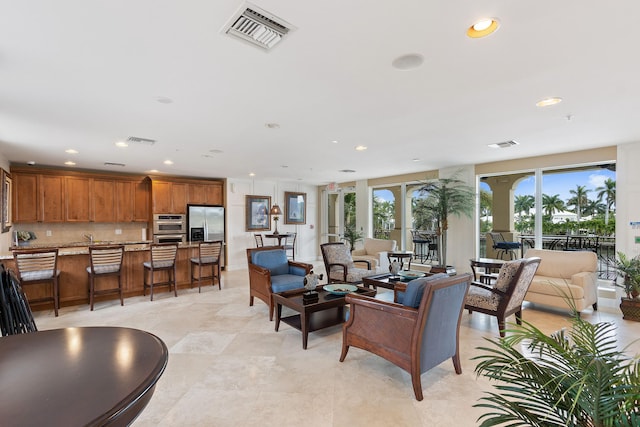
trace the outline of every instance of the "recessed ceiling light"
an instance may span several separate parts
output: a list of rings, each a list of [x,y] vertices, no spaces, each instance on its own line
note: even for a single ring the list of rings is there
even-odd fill
[[[333,140],[332,143],[334,144],[338,144],[338,141],[337,140]]]
[[[367,147],[363,145],[359,145],[355,147],[355,150],[359,151],[363,151],[367,150]]]
[[[254,177],[256,174],[252,172],[248,174],[250,175],[248,176]]]
[[[76,164],[75,162],[71,161],[68,161],[64,162],[65,165],[70,166],[75,166]]]
[[[158,173],[159,171],[160,170],[153,169],[146,172],[151,173]]]
[[[555,105],[561,102],[562,102],[562,98],[558,97],[550,97],[541,100],[536,103],[537,108],[538,107],[545,107]]]
[[[67,153],[70,154],[78,154],[78,151],[74,149],[68,149],[64,151]]]
[[[392,61],[392,66],[397,69],[402,70],[409,70],[414,69],[420,66],[424,61],[424,57],[419,54],[411,53],[413,54],[408,54],[400,56]]]
[[[115,143],[116,146],[122,148],[128,147],[128,144],[126,142],[122,141],[119,141]]]
[[[172,165],[174,162],[170,160],[165,160],[163,163],[166,165]]]
[[[493,33],[498,30],[500,26],[500,21],[496,18],[486,18],[478,21],[468,28],[467,32],[467,36],[471,38],[482,38],[487,36]]]

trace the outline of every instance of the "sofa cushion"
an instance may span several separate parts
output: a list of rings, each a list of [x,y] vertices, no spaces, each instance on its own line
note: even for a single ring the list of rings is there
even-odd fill
[[[261,267],[269,269],[272,276],[283,275],[289,273],[289,265],[285,250],[281,249],[272,249],[274,250],[256,251],[252,253],[252,263]]]
[[[370,255],[374,255],[379,252],[386,251],[394,251],[397,244],[395,240],[391,240],[370,238],[364,238],[364,247],[366,254]]]
[[[570,296],[574,299],[582,299],[586,296],[584,290],[581,286],[577,286],[570,283],[570,280],[563,280],[558,278],[536,275],[527,292],[546,295],[563,297],[564,295]]]
[[[284,291],[302,288],[304,287],[304,277],[296,275],[288,274],[283,274],[279,275],[272,275],[271,280],[271,286],[272,292],[282,292]]]
[[[397,298],[397,302],[409,307],[417,308],[420,304],[427,283],[444,278],[449,276],[445,273],[438,273],[433,275],[412,280],[407,285],[406,292],[399,292]]]

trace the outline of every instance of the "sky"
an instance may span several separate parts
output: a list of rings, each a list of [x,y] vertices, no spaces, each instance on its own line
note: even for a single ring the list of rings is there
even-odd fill
[[[597,196],[596,188],[604,186],[604,181],[609,178],[616,181],[616,173],[605,169],[592,170],[571,172],[565,173],[551,173],[543,174],[543,185],[542,192],[550,196],[558,194],[560,198],[565,202],[572,197],[570,190],[575,190],[577,185],[585,186],[587,190],[591,190],[587,194],[588,198],[594,200]],[[533,175],[519,182],[515,190],[514,195],[535,195],[535,179]],[[391,192],[387,190],[379,190],[374,194],[386,201],[394,200]],[[481,182],[480,189],[489,190],[489,186]]]

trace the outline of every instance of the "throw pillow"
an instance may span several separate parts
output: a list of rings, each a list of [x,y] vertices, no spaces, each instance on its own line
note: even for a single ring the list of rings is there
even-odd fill
[[[437,274],[412,280],[407,285],[406,292],[405,292],[401,302],[405,306],[416,308],[419,306],[427,283],[444,278],[449,276],[445,273],[437,273]]]

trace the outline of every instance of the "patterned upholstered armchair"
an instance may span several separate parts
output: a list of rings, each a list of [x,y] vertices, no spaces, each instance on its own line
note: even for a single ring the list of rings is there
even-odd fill
[[[246,250],[247,254],[249,272],[250,296],[250,306],[253,306],[254,297],[257,297],[265,302],[269,307],[269,321],[273,320],[274,304],[271,294],[304,287],[304,276],[312,271],[313,265],[289,260],[283,247],[266,246],[268,247],[252,248]]]
[[[348,283],[361,282],[363,277],[375,274],[376,270],[371,270],[371,265],[370,261],[364,260],[354,260],[348,247],[343,243],[325,243],[320,245],[327,275],[328,283]],[[367,267],[366,269],[355,267],[356,263]]]
[[[539,265],[541,260],[538,256],[506,262],[501,268],[495,285],[490,286],[477,282],[472,282],[464,307],[471,312],[476,311],[497,317],[500,336],[505,337],[505,318],[515,313],[517,324],[521,325],[522,303]]]

